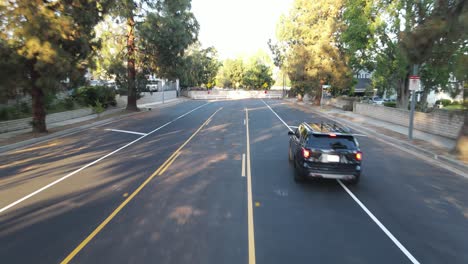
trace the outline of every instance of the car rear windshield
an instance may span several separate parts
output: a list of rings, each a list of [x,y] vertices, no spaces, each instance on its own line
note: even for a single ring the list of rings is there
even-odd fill
[[[307,142],[307,147],[315,149],[342,149],[355,150],[357,147],[355,143],[354,138],[351,136],[338,136],[332,137],[328,135],[310,135]]]

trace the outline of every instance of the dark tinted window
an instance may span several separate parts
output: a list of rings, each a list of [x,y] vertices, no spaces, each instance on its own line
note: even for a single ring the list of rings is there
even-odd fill
[[[310,148],[323,149],[348,149],[353,150],[357,148],[355,143],[353,137],[349,136],[343,136],[331,137],[327,135],[309,135],[306,146]]]

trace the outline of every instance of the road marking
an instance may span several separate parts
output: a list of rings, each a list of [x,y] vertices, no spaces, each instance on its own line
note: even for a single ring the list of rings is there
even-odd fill
[[[178,156],[182,148],[184,147],[199,133],[202,128],[206,126],[209,120],[218,112],[223,108],[220,108],[212,114],[183,144],[175,151],[172,154],[159,168],[155,171],[125,200],[90,234],[60,263],[65,264],[70,262],[100,231],[130,202],[152,179],[166,170]]]
[[[246,109],[246,130],[247,152],[247,192],[248,214],[248,238],[249,264],[256,264],[255,247],[254,231],[253,208],[252,190],[251,171],[250,148],[249,128],[248,109]]]
[[[364,137],[369,137],[367,135],[361,134],[352,134],[353,136]]]
[[[381,229],[394,243],[407,257],[413,264],[418,264],[420,263],[416,259],[393,235],[372,213],[346,186],[340,181],[342,180],[337,180],[338,182],[342,187],[352,198],[364,211]]]
[[[9,154],[19,154],[32,151],[38,150],[51,147],[58,145],[58,143],[57,142],[53,142],[42,146],[32,147],[21,149],[12,152]]]
[[[161,175],[168,169],[177,158],[180,154],[180,152],[177,152],[177,153],[171,161],[160,171],[158,175],[160,176]],[[206,126],[209,123],[205,123]]]
[[[137,132],[124,130],[112,129],[104,129],[108,131],[119,132],[133,134],[144,136],[148,135],[145,133],[143,133]]]
[[[244,118],[243,123],[245,127],[246,124],[246,120]]]
[[[246,176],[245,169],[245,153],[243,153],[242,156],[242,169],[241,176],[244,177]]]
[[[290,126],[288,126],[286,122],[270,107],[263,99],[260,100],[272,111],[285,126],[291,131],[293,131]]]
[[[114,154],[130,146],[144,138],[165,127],[183,117],[209,104],[210,103],[206,103],[193,109],[190,111],[155,129],[145,135],[140,137],[133,141],[113,151],[94,161],[89,163],[78,169],[62,177],[31,193],[0,209],[0,213],[1,213],[18,204],[26,200],[47,189],[76,174],[81,171],[93,165]]]
[[[419,263],[409,251],[393,236],[390,232],[367,208],[340,180],[336,180],[341,186],[351,197],[364,211],[379,227],[392,241],[407,257],[413,264],[419,264]],[[262,100],[279,119],[290,129],[287,125],[277,114],[277,113]]]

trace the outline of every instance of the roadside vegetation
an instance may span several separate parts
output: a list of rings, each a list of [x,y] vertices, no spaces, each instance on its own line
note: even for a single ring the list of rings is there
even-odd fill
[[[228,59],[224,61],[216,78],[216,84],[218,87],[239,89],[240,88],[248,90],[269,90],[274,83],[272,70],[274,66],[270,56],[265,52],[260,51],[249,57],[238,57],[234,59]]]
[[[276,63],[289,75],[292,86],[292,93],[301,98],[306,94],[310,94],[317,105],[320,101],[323,85],[329,85],[332,95],[349,94],[353,92],[353,86],[356,82],[355,75],[361,70],[372,72],[372,89],[377,89],[377,95],[396,93],[395,107],[407,109],[410,95],[409,75],[419,75],[424,89],[421,93],[421,101],[425,102],[429,92],[441,90],[453,94],[459,94],[464,90],[463,104],[467,104],[468,93],[466,84],[468,76],[468,2],[463,0],[446,1],[434,0],[419,1],[409,0],[386,1],[382,0],[295,0],[288,14],[280,19],[277,25],[277,33],[278,43],[269,43]],[[468,111],[465,107],[465,123],[460,133],[455,152],[468,157]],[[447,105],[448,109],[462,107],[459,105]],[[420,109],[426,107],[421,104]]]
[[[45,117],[48,112],[45,96],[62,91],[71,90],[85,85],[85,75],[89,70],[96,71],[103,75],[114,76],[120,89],[128,94],[127,110],[136,110],[137,90],[145,74],[154,73],[160,77],[172,80],[177,76],[177,69],[183,66],[184,62],[183,58],[185,49],[197,40],[199,25],[191,10],[191,0],[172,1],[168,0],[143,1],[129,0],[112,1],[108,0],[86,1],[75,0],[43,1],[18,0],[0,3],[0,68],[0,98],[9,98],[17,94],[30,94],[32,99],[31,106],[33,132],[47,132]],[[96,106],[96,100],[83,99],[85,105]],[[5,114],[5,116],[20,116],[27,111],[14,111],[18,114]],[[99,102],[103,107],[108,103],[108,99]],[[1,110],[10,113],[13,109]]]

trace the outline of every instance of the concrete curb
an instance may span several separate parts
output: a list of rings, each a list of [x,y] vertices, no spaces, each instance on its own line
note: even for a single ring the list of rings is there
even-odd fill
[[[345,119],[341,118],[309,108],[304,104],[299,104],[294,102],[288,101],[288,103],[294,104],[304,109],[312,111],[317,114],[328,119],[336,120],[358,131],[363,131],[377,138],[384,139],[384,140],[394,144],[419,153],[427,157],[442,163],[455,169],[458,170],[467,177],[468,165],[466,165],[461,162],[448,157],[436,154],[428,150],[422,148],[400,140],[394,138],[386,135],[381,134],[376,132],[371,129],[363,127],[362,126],[358,127],[350,121]]]
[[[136,112],[127,114],[98,121],[93,123],[56,132],[42,137],[34,138],[11,144],[10,145],[0,146],[0,154],[16,149],[21,149],[30,146],[49,141],[51,140],[78,133],[90,128],[102,126],[131,116],[139,114],[144,113],[152,110],[143,110],[145,111]],[[164,104],[152,105],[151,109],[157,108],[161,108],[173,105],[174,103],[189,101],[184,99],[174,99],[169,102]],[[143,107],[141,106],[139,107],[148,109],[148,107]]]

